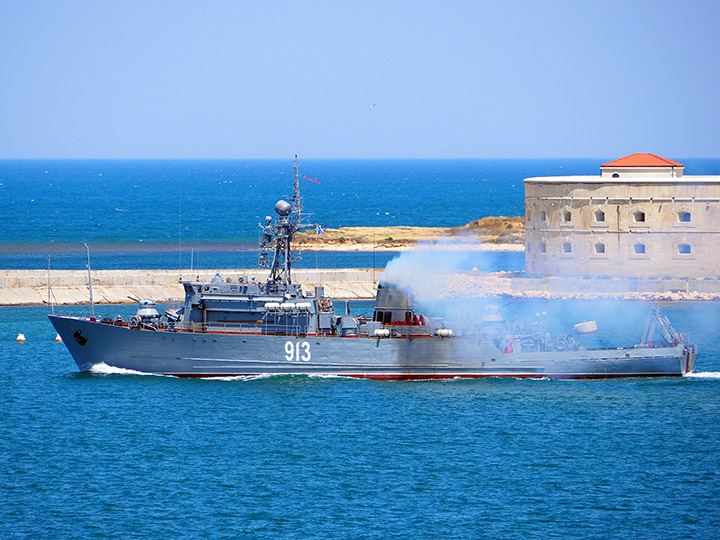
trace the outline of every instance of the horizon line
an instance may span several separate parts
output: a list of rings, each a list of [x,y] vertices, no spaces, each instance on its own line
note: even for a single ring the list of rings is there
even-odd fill
[[[282,161],[293,158],[296,154],[286,157],[0,157],[0,161],[90,161],[94,160],[101,161],[261,161],[268,161],[273,160]],[[489,157],[414,157],[398,156],[396,157],[299,157],[299,159],[310,160],[340,161],[345,160],[366,160],[370,161],[397,160],[445,161],[450,160],[561,160],[565,159],[570,160],[576,159],[583,160],[600,160],[607,159],[607,156],[586,156],[580,157],[562,156],[540,157],[505,157],[501,156]],[[716,157],[702,156],[676,156],[676,159],[692,160],[697,159],[720,160],[720,156]]]

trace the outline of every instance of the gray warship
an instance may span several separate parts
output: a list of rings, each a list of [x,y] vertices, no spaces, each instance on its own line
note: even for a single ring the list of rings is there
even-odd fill
[[[265,283],[241,277],[236,283],[217,275],[209,282],[184,280],[185,302],[160,314],[152,299],[140,299],[137,312],[126,321],[119,317],[78,317],[48,315],[80,370],[87,371],[99,364],[138,372],[196,378],[274,375],[321,375],[385,380],[505,377],[528,378],[592,378],[678,376],[694,371],[698,348],[676,332],[663,312],[653,307],[638,345],[630,347],[585,348],[570,333],[552,337],[541,321],[519,325],[505,325],[498,314],[490,313],[472,327],[419,313],[411,292],[393,283],[379,281],[372,317],[351,315],[345,302],[333,302],[320,285],[308,292],[292,281],[292,266],[297,256],[292,250],[293,239],[301,229],[312,226],[304,222],[296,156],[292,201],[279,200],[275,206],[275,218],[267,217],[261,227],[259,264],[270,269]]]

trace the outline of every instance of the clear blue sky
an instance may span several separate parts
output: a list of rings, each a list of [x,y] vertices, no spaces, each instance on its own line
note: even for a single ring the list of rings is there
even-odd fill
[[[634,152],[652,152],[669,158],[720,157],[720,1],[463,1],[253,2],[64,1],[0,0],[0,158],[287,158],[296,152],[305,158],[377,157],[619,157]]]

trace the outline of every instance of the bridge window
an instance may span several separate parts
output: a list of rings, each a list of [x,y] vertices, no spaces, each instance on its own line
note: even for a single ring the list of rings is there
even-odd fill
[[[681,222],[691,222],[691,214],[688,212],[683,211],[678,213],[678,221]]]
[[[690,254],[691,252],[691,246],[688,244],[679,244],[678,247],[678,253],[681,254]]]
[[[636,243],[633,247],[634,249],[634,253],[637,254],[645,254],[646,252],[646,248],[645,244],[640,243]]]

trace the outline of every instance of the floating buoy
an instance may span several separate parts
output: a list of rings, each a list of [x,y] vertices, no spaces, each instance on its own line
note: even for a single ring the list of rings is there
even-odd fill
[[[18,334],[18,335],[16,339],[16,342],[26,342],[26,338],[24,334],[22,333]]]
[[[60,335],[58,334],[56,334],[55,341],[57,342],[61,342],[63,341]]]

